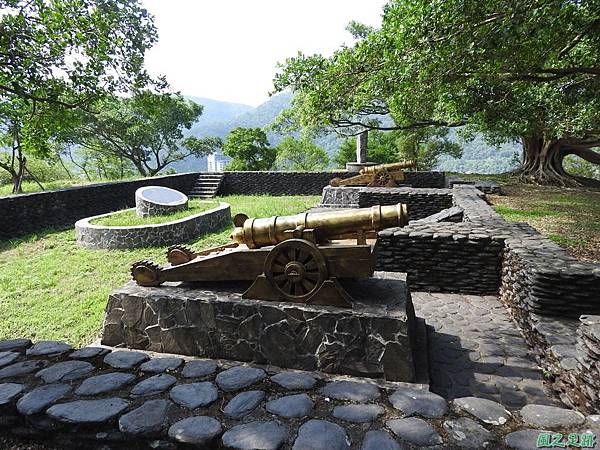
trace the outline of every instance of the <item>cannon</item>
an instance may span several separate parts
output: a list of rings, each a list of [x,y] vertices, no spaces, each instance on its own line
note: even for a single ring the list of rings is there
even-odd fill
[[[359,174],[346,179],[338,178],[331,179],[329,184],[333,187],[346,186],[390,187],[397,187],[397,182],[405,180],[405,172],[401,169],[416,168],[415,161],[407,161],[395,163],[385,164],[366,167],[360,170]]]
[[[253,281],[252,285],[243,293],[241,298],[351,307],[351,297],[340,284],[340,280],[371,277],[374,271],[374,239],[378,230],[407,225],[409,212],[404,204],[339,211],[313,213],[309,212],[291,216],[278,216],[267,218],[250,218],[241,213],[235,216],[231,243],[197,252],[184,246],[171,246],[167,252],[168,265],[162,267],[148,260],[138,261],[131,266],[132,278],[141,286],[158,286],[165,282]]]

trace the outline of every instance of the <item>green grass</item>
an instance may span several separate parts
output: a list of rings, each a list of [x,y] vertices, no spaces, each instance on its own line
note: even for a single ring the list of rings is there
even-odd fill
[[[165,248],[151,248],[127,250],[90,250],[76,246],[74,230],[44,232],[20,240],[0,242],[0,339],[20,337],[63,340],[75,345],[87,344],[95,339],[100,329],[107,298],[110,291],[129,280],[129,267],[131,263],[141,259],[152,259],[159,263],[165,263]],[[231,204],[232,214],[243,212],[250,216],[258,217],[298,213],[314,206],[319,200],[319,196],[295,196],[279,197],[257,196],[231,196],[218,199]],[[187,243],[197,249],[228,243],[233,226],[229,226],[217,232]]]
[[[212,201],[190,200],[188,204],[189,208],[185,210],[178,211],[174,213],[147,217],[144,218],[137,216],[135,209],[130,209],[116,212],[108,216],[92,220],[89,222],[95,225],[110,226],[133,226],[155,224],[159,224],[177,220],[209,210],[218,206],[218,202]]]
[[[566,249],[572,255],[584,260],[600,261],[600,191],[592,189],[579,189],[529,185],[516,183],[503,185],[504,196],[489,196],[495,210],[509,221],[527,222],[551,240]]]
[[[98,181],[90,182],[86,180],[76,179],[68,179],[64,180],[58,180],[50,182],[43,182],[41,186],[44,186],[44,191],[56,190],[68,187],[93,183]],[[23,194],[42,191],[38,184],[32,181],[23,181],[22,186]],[[6,184],[4,185],[0,185],[0,197],[12,195],[12,184]]]

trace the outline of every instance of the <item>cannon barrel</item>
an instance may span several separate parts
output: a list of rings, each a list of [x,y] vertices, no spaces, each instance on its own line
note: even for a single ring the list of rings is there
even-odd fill
[[[407,204],[400,204],[385,206],[376,205],[370,208],[364,208],[342,211],[337,211],[317,213],[303,213],[291,216],[276,216],[268,218],[247,218],[242,225],[235,228],[231,237],[236,242],[246,245],[250,248],[259,248],[265,246],[274,245],[291,238],[290,230],[301,229],[316,229],[320,239],[335,239],[353,233],[368,231],[376,231],[391,227],[403,226],[408,223],[408,217]]]
[[[366,167],[360,170],[360,174],[373,174],[381,170],[386,170],[391,171],[404,169],[409,168],[415,168],[415,161],[404,161],[402,162],[384,164]]]

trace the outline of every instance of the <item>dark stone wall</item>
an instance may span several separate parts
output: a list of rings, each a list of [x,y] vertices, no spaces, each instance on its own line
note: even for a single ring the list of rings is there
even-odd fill
[[[403,203],[409,205],[409,220],[418,220],[437,213],[452,206],[452,193],[449,189],[413,188],[362,188],[358,196],[358,207],[369,207],[375,205],[393,205],[399,203]]]
[[[181,174],[128,181],[94,184],[53,191],[12,196],[0,198],[0,239],[7,239],[53,227],[71,227],[79,219],[135,206],[135,191],[140,187],[150,185],[164,186],[175,189],[187,194],[192,188],[197,178],[197,173]]]
[[[464,222],[462,223],[430,223],[409,225],[408,227],[388,229],[380,232],[377,244],[377,270],[407,272],[407,281],[411,290],[441,292],[457,292],[469,294],[497,294],[500,284],[501,255],[504,243],[496,238],[489,231]]]
[[[237,194],[244,195],[262,194],[279,195],[319,195],[324,187],[328,185],[331,179],[337,177],[347,177],[347,172],[256,172],[225,172],[223,180],[218,192],[219,195],[233,195]]]
[[[219,195],[248,194],[295,195],[319,195],[325,186],[329,186],[329,181],[333,178],[348,178],[351,174],[345,171],[338,172],[225,172],[222,184],[219,190]],[[406,172],[406,182],[417,188],[445,188],[445,176],[443,172]]]

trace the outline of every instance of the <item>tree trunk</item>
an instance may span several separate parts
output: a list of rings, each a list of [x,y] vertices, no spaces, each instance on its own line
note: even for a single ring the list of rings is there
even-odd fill
[[[517,171],[523,181],[538,184],[548,185],[571,186],[592,185],[597,184],[596,180],[571,175],[563,169],[563,160],[567,155],[574,154],[596,164],[600,164],[600,155],[589,149],[598,145],[598,141],[569,139],[549,139],[542,136],[522,137],[523,150],[521,166]]]

